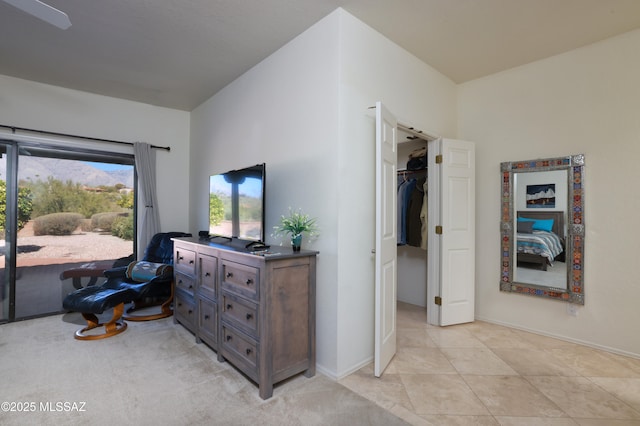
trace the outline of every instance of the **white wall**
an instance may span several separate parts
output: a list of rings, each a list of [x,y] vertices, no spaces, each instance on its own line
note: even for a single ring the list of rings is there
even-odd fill
[[[191,121],[191,221],[193,230],[208,228],[208,189],[209,175],[262,162],[266,162],[266,239],[268,244],[279,244],[281,240],[270,235],[273,227],[289,209],[300,209],[318,219],[320,237],[312,243],[303,240],[302,247],[319,251],[317,267],[317,359],[319,370],[335,372],[337,360],[337,333],[338,279],[337,275],[338,159],[338,23],[336,15],[330,15],[312,27],[257,65],[193,111]]]
[[[459,87],[459,138],[477,141],[477,240],[479,245],[476,274],[476,310],[478,318],[556,336],[640,357],[640,340],[638,336],[640,289],[635,268],[640,247],[635,224],[640,201],[634,187],[637,181],[637,161],[640,156],[640,29],[580,49],[464,84]],[[500,203],[499,162],[570,155],[584,153],[586,158],[585,201],[586,244],[585,249],[585,306],[579,308],[577,317],[570,316],[563,302],[499,292],[499,209]]]
[[[210,174],[266,161],[267,173],[266,227],[271,230],[288,207],[299,208],[317,218],[321,229],[320,238],[313,243],[303,242],[303,248],[319,250],[317,274],[317,361],[319,370],[332,377],[342,377],[370,360],[373,354],[373,259],[371,254],[374,238],[374,121],[368,108],[381,99],[406,123],[450,135],[455,132],[455,85],[450,81],[339,8],[259,64],[193,111],[191,122],[191,230],[206,229],[208,206],[208,178]],[[267,243],[277,244],[278,240],[268,236]]]
[[[188,226],[187,212],[189,204],[188,180],[189,138],[189,113],[140,103],[97,95],[0,75],[0,124],[99,138],[133,142],[140,141],[159,146],[169,146],[171,151],[160,150],[156,152],[158,191],[158,201],[162,231],[185,230]]]
[[[338,197],[339,230],[338,251],[339,267],[338,330],[339,361],[335,375],[342,377],[372,359],[374,334],[374,258],[371,251],[375,244],[375,118],[368,108],[380,100],[403,123],[419,129],[451,137],[455,137],[456,109],[456,87],[454,83],[348,13],[340,10],[340,143],[338,147],[340,183]]]

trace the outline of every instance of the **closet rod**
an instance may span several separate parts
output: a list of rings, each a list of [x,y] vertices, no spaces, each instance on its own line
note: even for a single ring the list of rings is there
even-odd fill
[[[0,127],[10,129],[14,135],[16,131],[23,131],[42,134],[54,136],[67,137],[71,138],[88,140],[93,141],[110,143],[119,144],[123,144],[133,146],[134,144],[133,142],[129,142],[106,139],[90,137],[76,135],[70,134],[47,131],[13,126],[5,125],[0,124]],[[155,149],[160,149],[170,151],[170,147],[164,147],[153,145],[149,145]]]

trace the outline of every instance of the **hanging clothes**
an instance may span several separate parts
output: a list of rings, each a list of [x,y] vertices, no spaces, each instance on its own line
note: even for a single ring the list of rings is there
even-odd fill
[[[399,177],[398,196],[397,205],[398,209],[397,216],[398,221],[397,240],[397,245],[403,245],[407,244],[407,214],[411,200],[411,195],[416,185],[416,179],[406,179],[403,175],[401,183]]]
[[[424,201],[424,184],[426,181],[426,177],[419,177],[421,178],[414,179],[415,183],[408,198],[405,222],[406,222],[406,244],[416,247],[421,247],[422,237],[422,225],[421,214]]]
[[[427,250],[428,244],[427,246],[428,216],[428,182],[426,178],[423,184],[423,196],[424,196],[420,215],[421,225],[421,242],[420,246],[423,250]]]
[[[406,172],[402,172],[398,175],[397,214],[397,245],[409,245],[426,250],[427,244],[427,226],[426,222],[427,206],[427,177],[423,176],[408,178]]]

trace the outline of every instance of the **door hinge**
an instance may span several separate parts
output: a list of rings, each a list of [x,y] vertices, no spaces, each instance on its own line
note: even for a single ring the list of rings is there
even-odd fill
[[[443,161],[443,156],[440,154],[435,156],[435,163],[437,164],[441,164]]]
[[[437,235],[441,235],[443,232],[442,226],[439,225],[435,227],[435,232]]]
[[[439,306],[443,305],[442,304],[442,298],[439,296],[435,296],[435,304]]]

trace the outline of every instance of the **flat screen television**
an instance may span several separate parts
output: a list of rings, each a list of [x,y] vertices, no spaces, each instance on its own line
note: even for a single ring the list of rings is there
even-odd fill
[[[265,238],[265,163],[257,165],[210,176],[209,207],[209,233],[211,237],[224,237],[231,240],[236,239],[263,243]]]

